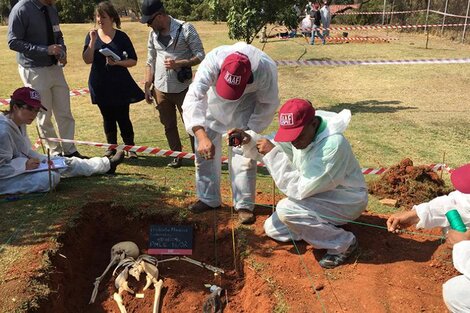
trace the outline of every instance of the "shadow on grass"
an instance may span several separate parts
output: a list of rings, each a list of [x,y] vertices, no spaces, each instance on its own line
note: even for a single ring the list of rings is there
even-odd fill
[[[323,110],[329,111],[338,112],[344,109],[350,109],[352,114],[359,113],[377,113],[381,114],[388,113],[394,113],[399,111],[408,110],[417,110],[417,107],[405,106],[400,106],[401,101],[395,100],[386,101],[370,100],[361,101],[350,103],[345,102],[336,104],[331,106],[320,108]]]

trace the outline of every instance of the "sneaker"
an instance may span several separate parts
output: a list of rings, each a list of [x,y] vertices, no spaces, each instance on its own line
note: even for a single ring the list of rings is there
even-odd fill
[[[111,150],[107,150],[104,155],[104,157],[106,157],[110,158],[116,154],[116,149],[109,149]]]
[[[214,210],[220,208],[220,206],[216,207],[212,207],[206,204],[200,200],[199,199],[196,203],[192,204],[189,208],[190,211],[194,213],[201,213],[207,211]]]
[[[118,151],[114,156],[109,159],[110,161],[110,168],[107,173],[108,174],[114,174],[118,165],[123,161],[125,155],[123,151]]]
[[[131,159],[138,159],[138,157],[137,153],[133,151],[129,151],[128,154],[128,158]]]
[[[178,168],[182,166],[182,159],[180,158],[175,158],[166,166],[169,167],[174,168]]]
[[[320,266],[324,268],[331,269],[336,267],[344,263],[348,257],[350,257],[358,248],[358,243],[357,239],[354,239],[354,241],[348,249],[344,253],[340,254],[325,254],[321,260],[319,262]]]
[[[238,221],[242,224],[249,225],[247,224],[252,224],[254,223],[256,218],[255,217],[254,213],[250,210],[246,209],[239,209],[237,210],[238,216]]]
[[[64,154],[63,156],[68,158],[75,157],[82,159],[89,159],[89,157],[82,155],[77,151],[74,152],[69,154]],[[61,154],[60,154],[61,156],[63,155]]]

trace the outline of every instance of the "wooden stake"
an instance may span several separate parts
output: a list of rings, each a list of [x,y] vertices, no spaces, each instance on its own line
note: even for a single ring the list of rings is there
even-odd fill
[[[442,180],[444,170],[445,158],[446,153],[444,150],[443,155],[443,156],[441,168],[441,173],[440,177]]]
[[[276,187],[274,179],[272,179],[272,213],[276,212],[275,211],[276,200],[275,189]]]
[[[43,153],[46,153],[44,145],[42,139],[42,137],[39,130],[38,126],[36,124],[36,128],[38,136],[38,137],[40,140],[41,145]]]
[[[52,178],[51,165],[50,150],[48,147],[47,152],[48,172],[49,184],[49,188],[50,186],[49,192],[51,192],[53,191],[52,182]]]

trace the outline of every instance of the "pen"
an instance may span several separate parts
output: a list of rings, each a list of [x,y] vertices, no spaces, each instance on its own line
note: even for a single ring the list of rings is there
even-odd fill
[[[23,152],[21,152],[23,155],[29,159],[32,159],[32,157],[28,155]],[[45,163],[45,160],[42,160],[41,163]]]

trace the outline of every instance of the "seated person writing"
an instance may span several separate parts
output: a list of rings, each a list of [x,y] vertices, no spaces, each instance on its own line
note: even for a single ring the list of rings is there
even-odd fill
[[[46,110],[41,103],[40,96],[38,92],[28,87],[23,87],[16,90],[11,97],[9,110],[0,114],[0,194],[7,194],[41,192],[48,191],[59,183],[60,177],[89,176],[95,174],[114,173],[118,164],[122,161],[123,156],[109,159],[105,157],[101,158],[82,159],[74,157],[53,157],[53,159],[62,159],[64,167],[51,171],[50,176],[48,170],[36,171],[42,164],[47,170],[47,156],[32,150],[30,141],[26,132],[26,126],[32,123],[40,110]]]

